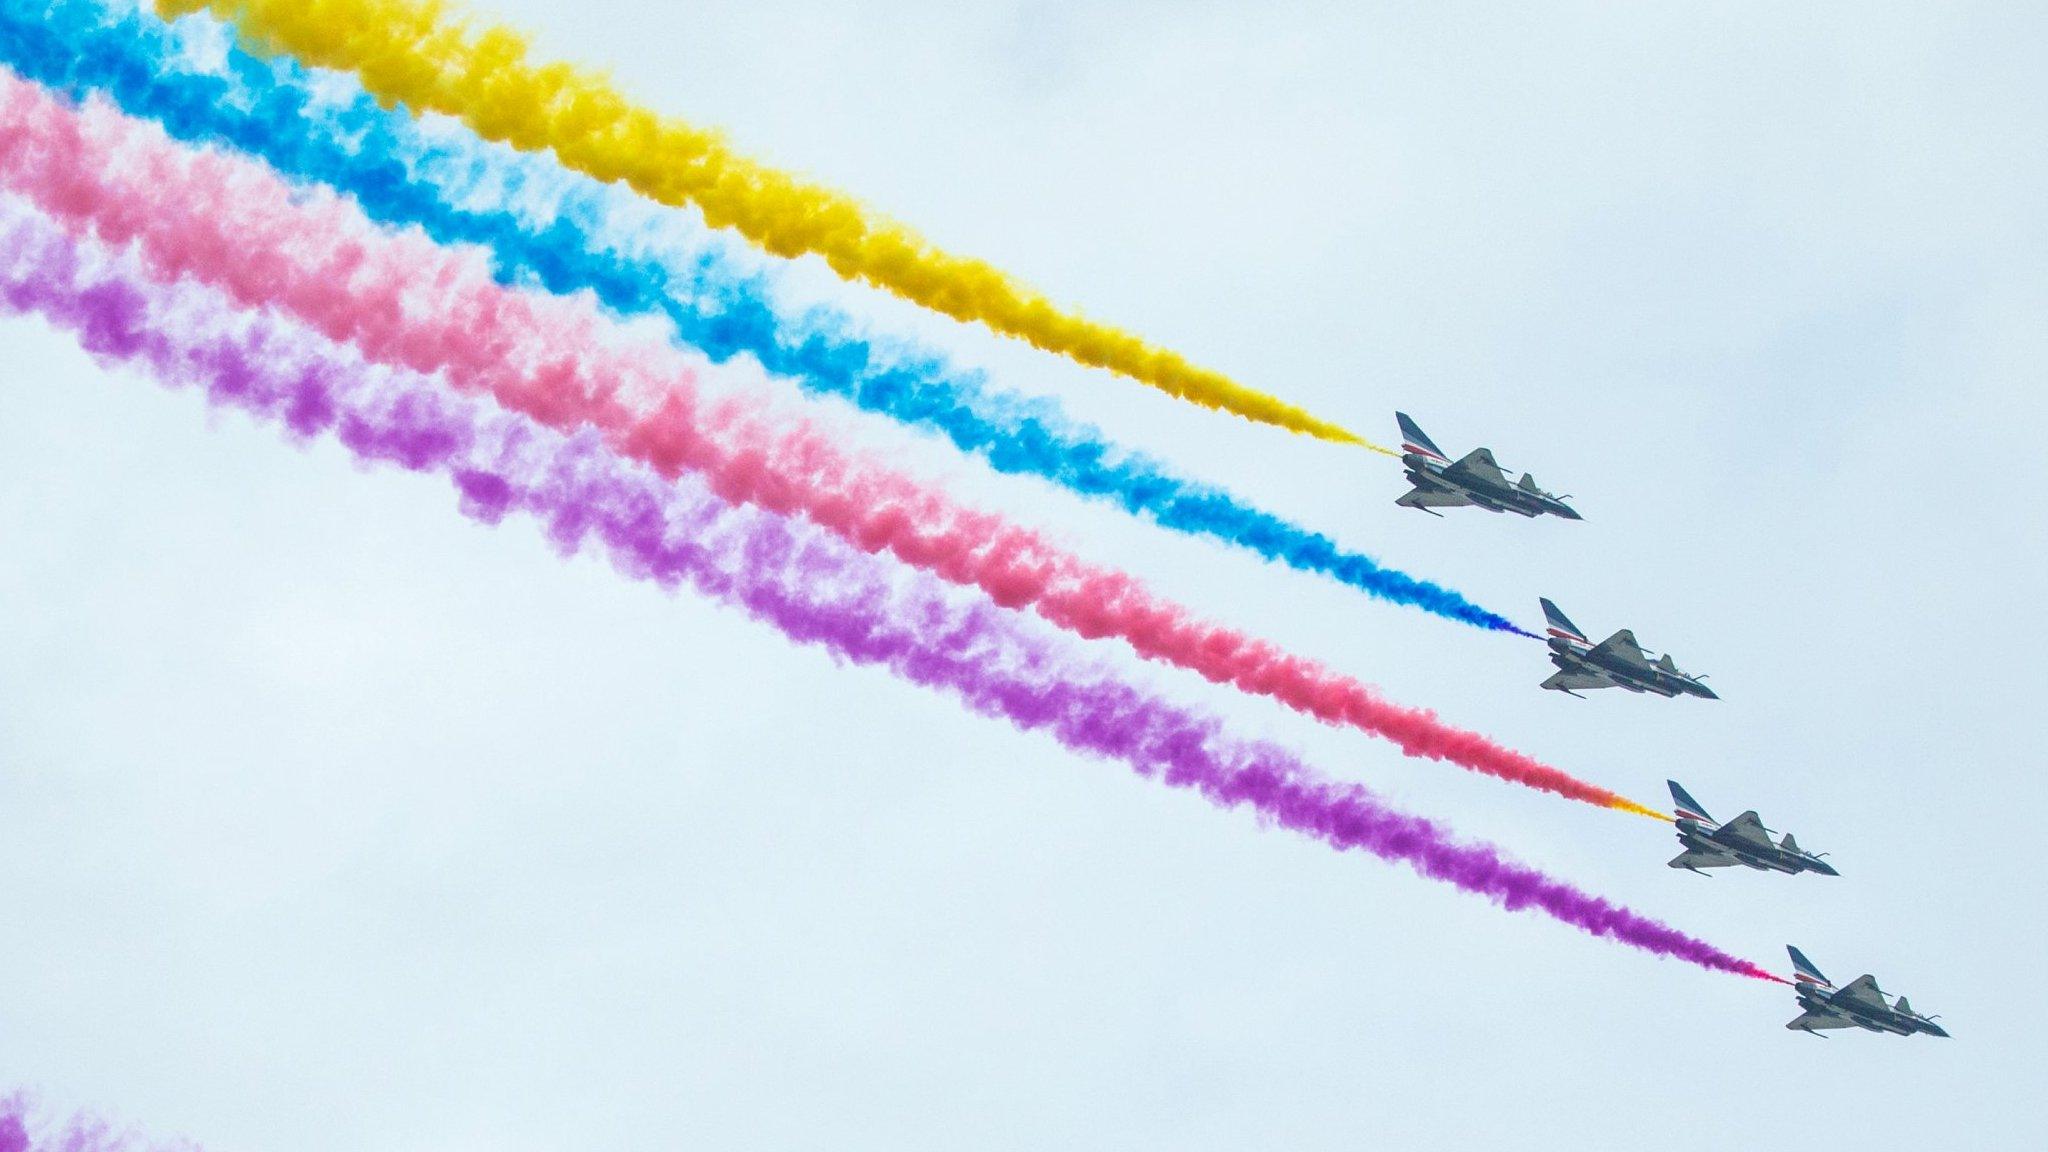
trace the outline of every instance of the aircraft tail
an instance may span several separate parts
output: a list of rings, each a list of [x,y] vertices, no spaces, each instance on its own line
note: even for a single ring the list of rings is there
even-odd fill
[[[1702,806],[1687,793],[1680,784],[1672,780],[1666,780],[1674,803],[1676,817],[1711,825],[1715,823]]]
[[[1396,417],[1402,435],[1404,451],[1427,456],[1448,464],[1449,459],[1407,414],[1396,411]]]
[[[1549,635],[1574,641],[1580,644],[1590,645],[1590,641],[1580,629],[1570,621],[1554,603],[1546,598],[1539,598],[1546,619]]]
[[[1792,946],[1788,946],[1788,952],[1794,966],[1796,984],[1817,984],[1825,988],[1833,988],[1832,984],[1800,950]]]

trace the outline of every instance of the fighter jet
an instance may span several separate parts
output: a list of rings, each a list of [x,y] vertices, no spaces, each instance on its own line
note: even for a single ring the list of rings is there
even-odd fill
[[[1577,521],[1583,517],[1565,503],[1565,499],[1540,490],[1532,475],[1525,472],[1518,482],[1510,482],[1487,448],[1477,448],[1453,464],[1406,413],[1395,413],[1403,438],[1403,464],[1413,489],[1395,501],[1397,505],[1417,509],[1440,516],[1433,508],[1475,505],[1496,513],[1507,511],[1532,518],[1546,513]]]
[[[1844,988],[1836,989],[1796,947],[1787,946],[1795,970],[1795,996],[1804,1012],[1785,1027],[1818,1035],[1820,1030],[1859,1027],[1869,1031],[1906,1035],[1921,1033],[1946,1038],[1949,1034],[1933,1022],[1934,1018],[1915,1013],[1903,995],[1890,1003],[1871,975],[1863,975]]]
[[[1696,677],[1681,671],[1667,653],[1653,662],[1629,630],[1623,628],[1596,646],[1546,597],[1540,601],[1548,626],[1548,643],[1551,661],[1560,670],[1542,683],[1541,687],[1577,695],[1576,691],[1618,686],[1639,693],[1649,692],[1668,698],[1683,694],[1718,700],[1718,696]]]
[[[1811,871],[1832,877],[1839,873],[1816,855],[1801,850],[1789,832],[1775,844],[1755,811],[1746,811],[1731,822],[1717,825],[1699,804],[1675,781],[1667,781],[1673,801],[1677,836],[1686,851],[1669,862],[1669,867],[1693,870],[1743,865],[1753,869],[1794,874]]]

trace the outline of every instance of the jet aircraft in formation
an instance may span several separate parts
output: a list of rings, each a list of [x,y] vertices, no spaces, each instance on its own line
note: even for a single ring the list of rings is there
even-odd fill
[[[1542,683],[1541,687],[1576,695],[1578,691],[1618,686],[1638,693],[1651,693],[1668,698],[1683,695],[1719,699],[1699,678],[1681,671],[1667,653],[1653,662],[1629,629],[1623,629],[1596,645],[1548,598],[1539,600],[1546,618],[1550,660],[1560,670]]]
[[[1531,474],[1524,472],[1518,482],[1510,482],[1488,448],[1476,448],[1457,461],[1451,461],[1407,414],[1396,412],[1405,450],[1402,459],[1413,489],[1395,501],[1399,506],[1415,508],[1438,516],[1435,507],[1478,506],[1495,513],[1512,512],[1531,518],[1546,514],[1574,520],[1583,518],[1561,498],[1541,490]]]
[[[1818,1035],[1821,1030],[1859,1027],[1869,1031],[1900,1035],[1925,1034],[1946,1038],[1949,1034],[1930,1017],[1913,1011],[1904,995],[1889,1002],[1873,976],[1866,974],[1837,990],[1796,947],[1787,947],[1795,972],[1795,996],[1803,1012],[1785,1027]]]
[[[1807,871],[1835,877],[1839,873],[1818,856],[1800,849],[1791,833],[1774,843],[1755,810],[1747,811],[1726,824],[1717,824],[1677,781],[1667,781],[1675,806],[1674,812],[1677,836],[1685,851],[1669,862],[1669,867],[1693,870],[1741,865],[1758,870],[1796,874]]]
[[[1583,518],[1561,498],[1543,491],[1529,473],[1511,483],[1488,449],[1479,447],[1453,463],[1406,413],[1396,412],[1404,449],[1401,459],[1412,488],[1395,503],[1436,515],[1439,507],[1473,506],[1532,518],[1546,514],[1574,520]],[[1652,659],[1626,628],[1595,645],[1549,598],[1540,600],[1546,620],[1550,661],[1559,669],[1540,686],[1574,695],[1583,690],[1614,687],[1667,697],[1683,695],[1719,699],[1698,677],[1680,670],[1668,654]],[[1761,872],[1839,874],[1822,856],[1802,850],[1789,832],[1776,841],[1755,811],[1746,811],[1726,824],[1717,823],[1676,781],[1667,781],[1674,803],[1674,825],[1683,850],[1668,866],[1706,874],[1703,870],[1741,865]],[[1915,1013],[1904,996],[1890,1001],[1868,974],[1837,990],[1797,948],[1788,948],[1795,972],[1795,994],[1803,1013],[1786,1027],[1818,1035],[1826,1030],[1855,1027],[1879,1033],[1949,1035],[1932,1018]]]

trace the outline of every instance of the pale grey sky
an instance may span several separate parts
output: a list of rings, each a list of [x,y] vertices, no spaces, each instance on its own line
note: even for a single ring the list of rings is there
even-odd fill
[[[730,614],[555,558],[531,526],[474,527],[437,482],[356,468],[91,363],[36,323],[7,322],[0,395],[0,1081],[230,1152],[604,1148],[1553,1149],[1773,1142],[1797,1148],[2031,1147],[2043,1122],[2042,897],[2034,827],[2048,797],[2032,713],[2042,693],[2048,254],[2047,19],[2033,6],[1577,6],[762,3],[721,9],[489,0],[488,13],[536,31],[546,54],[604,67],[649,104],[727,128],[742,149],[824,180],[1068,300],[1341,421],[1384,436],[1401,405],[1453,451],[1480,443],[1578,500],[1585,524],[1407,513],[1390,463],[1204,413],[798,269],[792,284],[1063,403],[1135,445],[1523,619],[1547,593],[1598,634],[1624,625],[1714,680],[1721,703],[1544,694],[1539,646],[1470,632],[1136,523],[924,446],[912,462],[1187,601],[1645,800],[1675,774],[1719,815],[1752,806],[1842,867],[1840,880],[1672,873],[1668,831],[1462,775],[1157,668],[1148,679],[1517,856],[1771,965],[1796,941],[1837,981],[1868,971],[1952,1028],[1954,1041],[1788,1034],[1789,992],[1652,959],[1271,830],[1015,733],[873,671],[844,670]]]

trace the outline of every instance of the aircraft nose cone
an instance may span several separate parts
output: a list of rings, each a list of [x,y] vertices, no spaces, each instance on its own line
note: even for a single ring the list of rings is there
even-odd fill
[[[1826,876],[1839,876],[1839,872],[1834,867],[1823,861],[1814,860],[1809,862],[1810,869]]]
[[[1938,1025],[1929,1022],[1922,1024],[1928,1034],[1943,1038],[1950,1038],[1948,1033]]]
[[[1694,691],[1699,695],[1704,698],[1712,700],[1718,700],[1718,695],[1710,688],[1702,684],[1695,683],[1693,686]]]
[[[1558,505],[1557,514],[1564,518],[1576,521],[1583,520],[1583,516],[1579,512],[1567,505]]]

